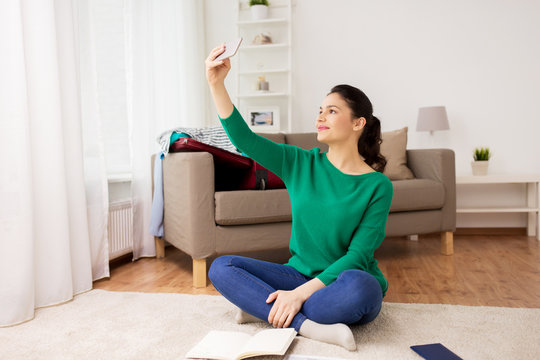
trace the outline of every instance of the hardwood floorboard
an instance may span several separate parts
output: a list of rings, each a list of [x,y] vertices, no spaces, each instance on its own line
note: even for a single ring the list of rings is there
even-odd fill
[[[375,254],[381,269],[389,281],[389,289],[384,301],[406,303],[429,303],[540,308],[540,242],[533,237],[513,234],[485,235],[454,235],[454,256],[445,256],[440,254],[440,234],[419,235],[419,241],[411,241],[403,237],[388,237]],[[94,282],[94,288],[116,291],[169,292],[219,295],[210,282],[204,290],[192,288],[191,257],[168,245],[164,259],[144,258],[134,261],[117,261],[111,264],[111,277]],[[286,261],[287,252],[276,254],[258,254],[254,257],[265,258],[270,261]]]

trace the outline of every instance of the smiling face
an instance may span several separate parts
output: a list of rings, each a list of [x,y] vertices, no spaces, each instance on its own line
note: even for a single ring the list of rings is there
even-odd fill
[[[318,141],[329,145],[334,144],[350,142],[357,144],[366,121],[364,117],[356,118],[345,100],[338,93],[330,93],[324,100],[320,108],[316,124],[318,134],[317,137]]]

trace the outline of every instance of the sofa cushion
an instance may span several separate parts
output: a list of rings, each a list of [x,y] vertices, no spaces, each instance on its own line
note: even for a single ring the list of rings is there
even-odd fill
[[[390,212],[409,211],[440,209],[444,206],[445,194],[444,183],[429,179],[408,179],[406,180],[396,180],[392,182],[394,192]]]
[[[283,133],[255,133],[266,138],[274,142],[282,144],[285,143],[285,134]]]
[[[406,154],[407,140],[407,135],[408,127],[404,127],[404,128],[391,131],[382,132],[382,141],[380,151],[382,155],[386,157],[387,163],[383,173],[391,180],[398,180],[413,179],[414,175],[411,170],[407,166],[407,158]]]
[[[292,220],[290,201],[287,189],[274,189],[265,191],[248,190],[236,191],[219,191],[215,193],[215,222],[219,225],[239,225],[280,222]],[[444,206],[445,192],[443,184],[437,181],[428,179],[409,179],[392,181],[394,193],[390,212],[414,211],[440,209]]]
[[[263,191],[252,190],[232,191],[223,191],[215,193],[215,220],[218,225],[242,225],[249,224],[270,223],[286,221],[291,221],[292,217],[290,201],[288,193],[286,189],[274,189]]]

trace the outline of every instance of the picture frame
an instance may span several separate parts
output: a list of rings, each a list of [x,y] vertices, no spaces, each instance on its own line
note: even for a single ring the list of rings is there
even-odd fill
[[[280,132],[280,111],[279,106],[252,106],[247,108],[246,121],[251,129],[255,132],[267,131],[274,132]]]

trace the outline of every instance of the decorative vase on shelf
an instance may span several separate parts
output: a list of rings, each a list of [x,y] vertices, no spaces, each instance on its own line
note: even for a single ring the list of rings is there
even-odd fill
[[[487,175],[488,170],[489,160],[492,155],[490,152],[489,148],[476,148],[473,153],[473,159],[474,159],[471,163],[472,171],[473,175]]]
[[[266,82],[265,76],[259,76],[258,79],[257,88],[256,90],[260,92],[268,92],[269,90],[269,84],[267,80]]]
[[[252,42],[253,45],[260,45],[271,44],[273,43],[271,35],[269,32],[264,32],[255,36]]]
[[[268,16],[268,5],[269,5],[267,0],[251,0],[249,3],[251,9],[252,19],[255,20],[259,20],[266,19]]]
[[[474,175],[487,175],[488,169],[489,161],[472,161],[471,163],[473,176]]]

